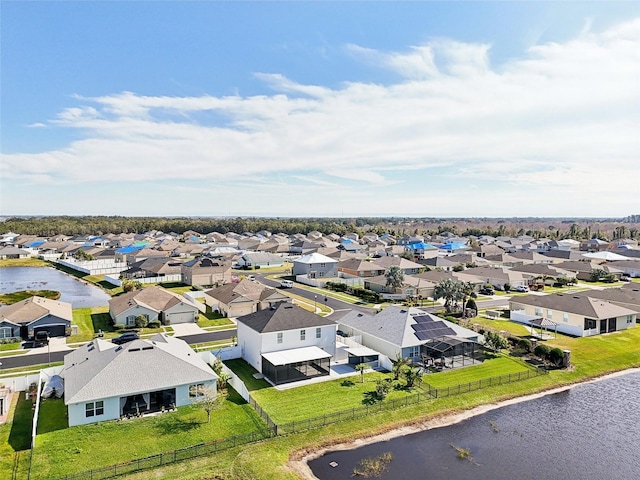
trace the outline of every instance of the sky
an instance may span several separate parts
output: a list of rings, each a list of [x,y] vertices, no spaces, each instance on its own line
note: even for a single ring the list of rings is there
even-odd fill
[[[391,216],[440,217],[622,217],[640,212],[640,2],[574,2],[388,2],[372,1],[328,2],[28,1],[2,0],[0,10],[0,215],[72,215],[324,217]]]

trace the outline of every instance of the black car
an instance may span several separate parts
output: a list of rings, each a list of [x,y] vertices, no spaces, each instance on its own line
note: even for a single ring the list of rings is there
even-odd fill
[[[34,336],[34,347],[40,347],[48,345],[49,341],[49,333],[46,331],[40,330],[42,331],[37,331]]]
[[[114,343],[120,345],[140,338],[138,333],[136,332],[126,332],[121,335],[112,339],[112,343]]]
[[[485,287],[479,290],[479,292],[480,294],[485,295],[494,295],[495,293],[496,292],[492,289],[487,287]]]

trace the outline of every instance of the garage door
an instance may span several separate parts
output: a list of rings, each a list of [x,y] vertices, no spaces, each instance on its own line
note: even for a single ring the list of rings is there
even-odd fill
[[[66,327],[63,323],[58,325],[51,325],[36,327],[34,330],[34,334],[39,331],[44,331],[48,332],[50,337],[62,337],[66,335]]]
[[[167,315],[169,324],[188,323],[193,323],[194,319],[194,312],[178,312]]]

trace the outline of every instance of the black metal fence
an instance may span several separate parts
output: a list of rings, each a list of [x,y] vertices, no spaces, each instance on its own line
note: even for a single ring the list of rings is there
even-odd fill
[[[87,471],[62,477],[58,480],[103,480],[129,473],[157,467],[192,458],[211,454],[240,445],[254,442],[278,435],[286,435],[318,428],[328,425],[364,417],[373,414],[395,410],[437,398],[443,398],[495,386],[512,383],[547,374],[546,369],[528,369],[524,371],[444,388],[436,388],[426,383],[421,384],[421,391],[404,397],[375,403],[316,417],[280,424],[276,424],[262,407],[249,395],[249,403],[265,422],[268,427],[264,430],[188,447],[119,464]]]
[[[449,396],[456,395],[491,387],[520,381],[539,376],[548,374],[547,369],[538,368],[534,369],[528,369],[524,371],[486,379],[482,379],[474,382],[470,382],[447,387],[437,388],[425,383],[426,390],[435,398],[444,398]]]

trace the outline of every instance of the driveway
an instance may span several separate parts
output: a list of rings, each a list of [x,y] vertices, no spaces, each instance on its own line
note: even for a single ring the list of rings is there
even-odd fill
[[[198,326],[196,323],[183,323],[179,324],[175,324],[171,325],[176,337],[199,334],[203,333],[207,333],[207,331]]]

